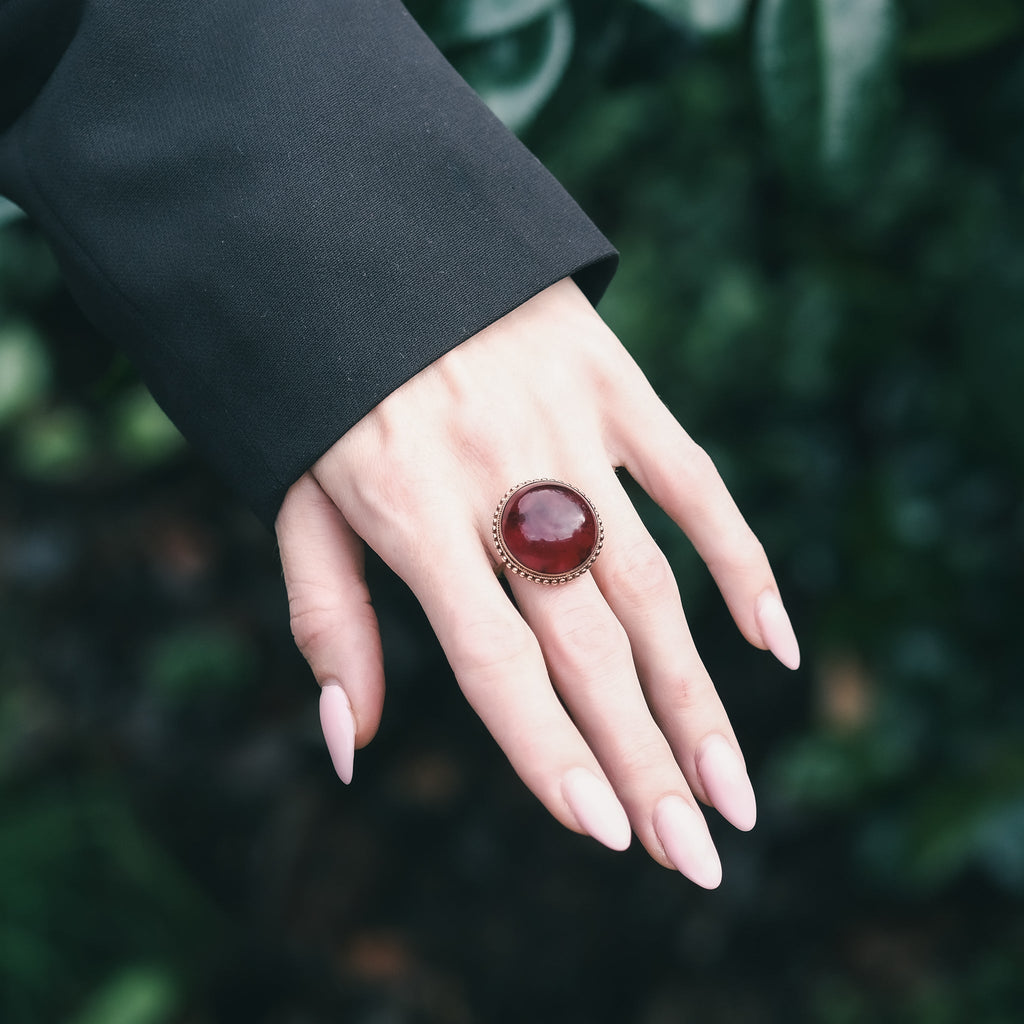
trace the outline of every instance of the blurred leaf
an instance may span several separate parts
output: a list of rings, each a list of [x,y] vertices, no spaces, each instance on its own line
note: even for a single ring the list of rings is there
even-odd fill
[[[150,465],[162,462],[182,448],[184,443],[182,436],[145,387],[139,385],[120,397],[112,411],[112,424],[114,445],[121,456],[132,465]]]
[[[823,692],[836,684],[833,677],[819,683],[821,714],[828,721],[822,728],[802,735],[774,755],[771,769],[778,791],[787,801],[804,806],[841,806],[890,785],[905,776],[920,757],[921,724],[907,703],[892,695],[877,696],[858,693],[852,699],[858,703],[870,700],[870,707],[854,709],[859,720],[836,721],[835,692]],[[824,660],[824,672],[832,674],[840,666],[850,664],[849,656],[839,655]],[[873,682],[857,679],[856,687],[873,686]],[[838,698],[848,705],[849,693]]]
[[[817,162],[820,154],[820,124],[824,105],[817,0],[764,0],[759,7],[756,25],[756,54],[760,88],[769,121],[781,150],[789,152],[795,160]]]
[[[773,767],[774,789],[787,800],[799,805],[838,806],[846,803],[861,793],[865,783],[864,774],[857,758],[847,747],[830,737],[808,735],[801,738],[778,756]]]
[[[711,35],[721,34],[737,30],[741,27],[748,5],[748,0],[635,0],[641,4],[695,32]]]
[[[915,879],[933,885],[943,883],[971,866],[984,866],[1005,887],[1019,891],[1024,887],[1024,800],[1018,795],[1008,800],[991,791],[982,776],[970,781],[962,776],[939,780],[930,792],[918,793],[910,813],[906,815],[907,829],[902,853],[907,867]]]
[[[562,0],[443,0],[439,3],[421,3],[410,7],[440,46],[480,41],[521,29],[561,4]]]
[[[872,126],[877,111],[886,102],[894,33],[894,15],[890,0],[819,0],[820,24],[823,40],[824,92],[822,118],[822,155],[827,165],[841,165],[849,161],[860,145],[866,127]]]
[[[20,425],[15,436],[14,459],[19,470],[26,476],[49,482],[64,481],[80,477],[89,469],[95,452],[92,424],[85,412],[75,407],[65,406],[37,414]]]
[[[502,36],[476,46],[455,61],[458,69],[498,117],[513,130],[521,130],[530,122],[557,87],[571,57],[574,37],[572,17],[568,5],[562,1],[530,26],[514,34]]]
[[[757,68],[764,107],[779,150],[790,167],[807,166],[827,175],[846,176],[856,167],[877,131],[879,120],[890,99],[895,21],[891,0],[765,0],[758,9],[756,43]]]
[[[854,985],[842,979],[826,975],[814,980],[812,995],[813,1019],[817,1024],[875,1024],[875,1015],[865,995]]]
[[[908,818],[907,846],[904,855],[915,877],[929,885],[944,882],[965,868],[975,855],[979,829],[988,816],[987,808],[977,799],[979,795],[956,779],[944,779],[929,794],[919,793],[915,801],[914,816]]]
[[[1024,26],[1024,8],[1018,0],[920,0],[909,5],[908,26],[903,51],[908,58],[919,60],[937,60],[961,58],[995,45],[1009,38]]]
[[[163,960],[184,941],[197,953],[211,947],[216,919],[207,900],[186,873],[138,821],[124,793],[86,778],[71,785],[50,777],[21,792],[12,786],[0,807],[0,1019],[7,1021],[56,1020],[58,1016],[41,1008],[64,1005],[70,993],[79,994],[115,969],[126,954]],[[156,1009],[155,985],[126,984],[121,994],[135,1010]],[[92,1013],[111,1005],[97,996],[88,1009]],[[122,1020],[112,1012],[110,1016],[90,1016],[88,1020]],[[101,991],[114,989],[123,969]],[[152,988],[149,999],[141,999],[141,989]]]
[[[120,970],[88,1000],[86,1008],[72,1018],[72,1024],[161,1024],[169,1020],[179,1000],[178,985],[167,971],[154,967],[131,967]]]
[[[0,195],[0,228],[9,222],[24,216],[23,212],[19,207],[9,200]]]
[[[5,780],[21,757],[36,755],[45,745],[47,733],[53,730],[56,716],[48,696],[43,689],[19,678],[19,674],[13,667],[0,661],[0,675],[4,684],[0,696],[0,781]]]
[[[0,428],[41,399],[48,391],[50,380],[50,362],[43,340],[35,329],[24,323],[7,323],[0,330]]]
[[[0,230],[0,316],[5,305],[19,310],[53,292],[59,281],[59,270],[51,250],[39,233],[26,221],[22,223],[10,223],[6,230]]]
[[[233,690],[247,681],[255,670],[255,656],[247,641],[229,631],[209,626],[182,628],[157,639],[147,654],[144,670],[146,684],[159,695],[175,703],[182,703],[201,695],[216,695],[226,690]]]
[[[977,836],[977,850],[979,859],[1002,886],[1024,893],[1024,794],[1016,798],[993,807],[985,818],[979,824]]]

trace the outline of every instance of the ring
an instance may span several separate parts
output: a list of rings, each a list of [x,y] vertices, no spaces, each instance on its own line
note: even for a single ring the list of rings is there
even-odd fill
[[[506,569],[528,580],[548,585],[565,583],[586,573],[599,554],[604,540],[603,526],[599,515],[590,500],[578,488],[554,479],[535,479],[513,486],[501,499],[492,519],[492,532],[495,544]]]

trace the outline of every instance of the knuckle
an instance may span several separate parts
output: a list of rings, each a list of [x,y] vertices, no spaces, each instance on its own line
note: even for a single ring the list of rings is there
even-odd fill
[[[651,469],[652,475],[658,489],[669,493],[676,492],[690,495],[696,498],[714,491],[724,485],[714,461],[705,449],[688,436],[684,435],[666,448],[667,456]]]
[[[376,480],[374,490],[368,497],[366,504],[374,508],[376,513],[401,522],[414,511],[418,503],[422,489],[422,458],[418,465],[404,452],[395,452],[389,458],[386,472],[382,467]]]
[[[664,706],[669,715],[676,719],[688,715],[696,709],[708,707],[708,701],[717,701],[714,687],[706,673],[691,666],[686,670],[678,673],[672,686],[667,689]]]
[[[690,712],[701,703],[704,689],[690,674],[681,674],[669,692],[668,701],[669,711],[676,716]]]
[[[292,609],[291,616],[292,635],[295,640],[295,644],[303,654],[308,655],[324,646],[333,625],[333,617],[324,608],[304,608],[300,610]]]
[[[688,475],[695,481],[702,483],[710,481],[718,481],[720,477],[718,470],[710,454],[701,446],[692,440],[683,454],[683,459]]]
[[[715,558],[713,568],[724,572],[731,576],[757,581],[764,577],[767,571],[767,556],[762,544],[751,531],[744,529],[727,543]]]
[[[648,779],[661,773],[672,758],[663,738],[652,737],[623,745],[617,753],[620,774],[629,780]]]
[[[423,437],[410,438],[403,435],[384,439],[379,446],[368,452],[348,481],[350,493],[362,507],[378,515],[393,518],[398,522],[415,510],[424,491],[429,491],[430,478],[425,469],[423,452],[428,446]]]
[[[325,647],[332,633],[337,628],[337,618],[335,613],[326,606],[307,604],[292,599],[289,607],[291,631],[296,645],[302,654],[309,660]]]
[[[574,609],[562,616],[553,629],[547,648],[551,657],[561,666],[571,668],[600,664],[619,658],[627,646],[626,634],[620,623],[612,615],[603,613],[598,609],[585,606]]]
[[[529,658],[535,647],[534,637],[523,620],[515,621],[500,616],[474,620],[459,628],[449,641],[447,653],[453,669],[460,678],[489,677]]]
[[[609,585],[617,600],[623,600],[633,606],[641,606],[656,600],[664,601],[667,595],[674,595],[677,590],[675,578],[670,563],[658,547],[648,540],[626,548],[613,560],[609,572]]]

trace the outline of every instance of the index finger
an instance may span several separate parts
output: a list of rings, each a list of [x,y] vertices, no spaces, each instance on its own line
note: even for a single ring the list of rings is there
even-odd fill
[[[753,645],[769,650],[786,666],[794,670],[800,663],[799,647],[763,546],[745,521],[709,455],[687,433],[655,393],[635,363],[631,374],[624,377],[623,399],[609,410],[607,443],[613,457],[671,517],[686,534],[712,574],[740,631]]]

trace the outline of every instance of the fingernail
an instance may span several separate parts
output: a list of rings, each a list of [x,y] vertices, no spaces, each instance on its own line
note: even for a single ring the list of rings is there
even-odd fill
[[[336,773],[345,784],[351,783],[353,774],[355,743],[355,725],[350,703],[344,690],[337,681],[331,680],[322,685],[319,706],[321,727]]]
[[[763,640],[771,652],[783,665],[792,670],[798,669],[800,662],[800,649],[792,625],[780,599],[772,590],[762,592],[756,603],[755,615]]]
[[[661,798],[656,806],[653,821],[655,830],[669,858],[678,871],[702,887],[709,889],[717,888],[723,878],[720,860],[702,816],[680,796],[669,795]]]
[[[730,742],[722,734],[713,734],[704,739],[697,753],[696,760],[697,770],[708,799],[724,818],[741,831],[748,831],[753,828],[756,821],[756,801],[753,789],[742,760]]]
[[[613,850],[624,851],[631,843],[631,830],[627,815],[610,787],[590,771],[578,766],[567,772],[562,781],[562,795],[580,824],[589,835]]]

